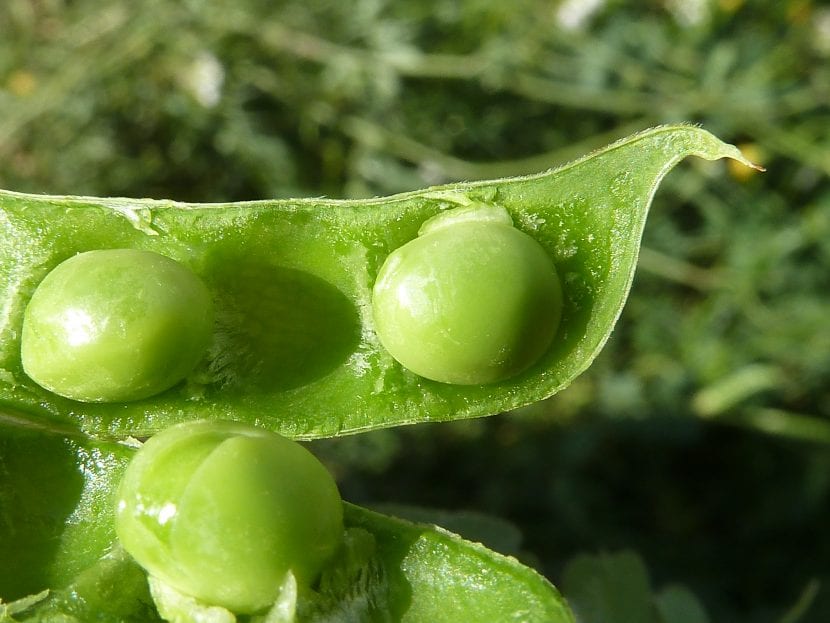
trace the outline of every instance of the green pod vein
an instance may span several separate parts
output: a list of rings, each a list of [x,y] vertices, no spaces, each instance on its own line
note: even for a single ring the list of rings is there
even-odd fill
[[[590,364],[608,338],[630,289],[647,211],[661,178],[688,154],[712,160],[728,156],[752,166],[736,149],[697,127],[682,125],[651,128],[555,170],[525,177],[449,185],[364,201],[309,199],[217,204],[189,204],[142,199],[62,197],[0,192],[0,409],[8,419],[50,427],[76,428],[91,436],[109,438],[147,435],[177,422],[198,418],[232,418],[261,425],[293,438],[318,438],[423,421],[442,421],[493,414],[541,400],[563,389]],[[380,267],[390,253],[416,237],[421,224],[441,211],[475,202],[503,207],[517,227],[538,241],[553,260],[562,281],[563,309],[558,333],[541,359],[517,376],[494,384],[465,386],[430,381],[405,370],[382,347],[373,328],[371,292]],[[126,403],[82,403],[54,395],[27,378],[20,363],[20,337],[23,314],[36,286],[54,266],[78,253],[107,247],[151,250],[179,261],[201,277],[214,298],[216,322],[211,346],[203,363],[182,383],[154,397]]]

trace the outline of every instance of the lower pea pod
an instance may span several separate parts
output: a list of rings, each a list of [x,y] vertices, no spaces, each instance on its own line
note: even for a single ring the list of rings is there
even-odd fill
[[[202,421],[173,426],[145,443],[108,443],[7,424],[0,427],[0,451],[5,469],[0,475],[4,528],[0,533],[0,620],[12,623],[39,623],[47,621],[118,623],[160,623],[164,620],[186,623],[319,623],[327,621],[418,623],[443,620],[488,623],[516,618],[531,623],[574,623],[573,615],[555,588],[542,576],[517,561],[427,523],[413,523],[339,501],[329,477],[303,447],[260,428],[228,422]]]

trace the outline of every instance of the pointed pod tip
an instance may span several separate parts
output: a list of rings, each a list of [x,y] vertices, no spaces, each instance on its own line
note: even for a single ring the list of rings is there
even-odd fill
[[[740,163],[747,167],[759,172],[766,172],[767,169],[761,165],[754,162],[741,155],[741,158],[734,158]]]
[[[643,131],[621,140],[609,147],[615,147],[629,142],[659,135],[671,137],[673,146],[677,151],[678,156],[694,155],[709,160],[715,160],[723,158],[729,158],[746,167],[755,171],[763,172],[767,169],[756,162],[764,159],[764,152],[756,143],[743,143],[736,146],[723,141],[699,125],[687,123],[674,124],[657,126]]]
[[[763,153],[753,144],[746,144],[739,146],[731,146],[729,157],[749,168],[759,172],[765,172],[767,169],[753,160],[761,160]]]

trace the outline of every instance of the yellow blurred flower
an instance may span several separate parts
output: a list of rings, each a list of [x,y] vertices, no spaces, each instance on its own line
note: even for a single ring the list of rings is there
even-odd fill
[[[13,94],[22,97],[27,96],[33,93],[37,86],[37,81],[34,75],[30,72],[26,70],[14,70],[8,77],[6,81],[6,88]]]

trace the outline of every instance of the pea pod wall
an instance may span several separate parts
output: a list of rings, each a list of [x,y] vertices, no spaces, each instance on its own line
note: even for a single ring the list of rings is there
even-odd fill
[[[4,465],[0,477],[0,504],[5,528],[0,533],[0,620],[39,623],[43,621],[97,621],[101,623],[147,623],[161,621],[148,591],[147,575],[126,553],[115,538],[116,496],[112,494],[136,449],[120,444],[68,438],[36,431],[0,426],[0,454]],[[515,561],[432,525],[416,524],[344,503],[345,527],[371,534],[356,565],[349,566],[347,559],[335,567],[319,592],[305,597],[302,621],[424,621],[453,620],[485,623],[508,620],[519,612],[527,622],[573,623],[573,616],[556,589],[539,574]]]
[[[76,429],[100,439],[147,435],[179,421],[200,418],[232,418],[258,424],[294,438],[317,438],[421,421],[440,421],[493,414],[540,400],[564,388],[590,364],[609,336],[630,289],[647,211],[660,179],[688,154],[712,160],[728,156],[752,166],[738,151],[698,127],[660,126],[623,140],[564,167],[529,177],[450,185],[365,201],[311,199],[220,204],[186,204],[155,200],[41,196],[0,192],[0,411],[7,420],[54,429]],[[476,202],[505,208],[518,228],[537,240],[554,261],[563,285],[562,321],[552,345],[537,363],[514,378],[487,385],[462,386],[430,381],[407,371],[382,348],[373,328],[370,293],[381,264],[392,251],[416,237],[422,223],[443,210]],[[77,402],[54,395],[25,377],[20,360],[20,334],[24,310],[36,286],[54,266],[80,252],[108,248],[148,249],[182,262],[202,278],[215,298],[216,322],[212,345],[205,362],[181,384],[159,395],[133,402],[100,404]]]

